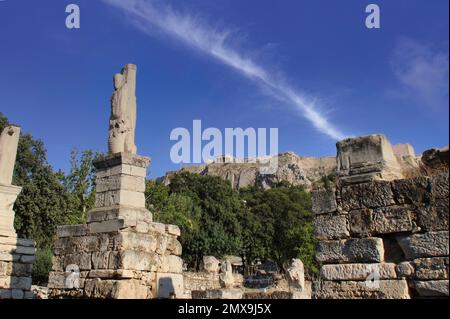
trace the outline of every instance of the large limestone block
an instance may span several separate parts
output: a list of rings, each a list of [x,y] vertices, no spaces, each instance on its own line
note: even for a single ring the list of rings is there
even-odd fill
[[[448,279],[449,271],[449,257],[436,257],[432,258],[420,258],[414,260],[415,272],[414,274],[416,279],[423,280],[431,280],[444,279]]]
[[[432,257],[449,256],[449,231],[440,231],[438,232],[430,232],[422,234],[416,234],[405,236],[398,236],[397,240],[403,251],[406,257],[406,259],[411,260],[418,258],[425,257]]]
[[[153,297],[150,287],[142,284],[141,280],[118,280],[112,295],[114,299],[149,299]]]
[[[6,276],[4,277],[0,277],[0,288],[9,289],[15,289],[30,290],[32,281],[31,277],[20,277],[10,276]]]
[[[11,185],[12,181],[13,174],[17,151],[18,143],[20,135],[20,128],[16,126],[6,126],[0,134],[0,184],[7,185]]]
[[[336,144],[337,148],[337,172],[340,183],[352,183],[378,179],[389,180],[397,179],[402,177],[400,166],[394,154],[392,146],[384,135],[377,134],[347,139],[341,141]]]
[[[320,241],[317,247],[316,260],[320,263],[349,263],[368,262],[379,263],[383,261],[384,257],[384,248],[382,238],[364,238],[362,239],[354,239],[330,241]]]
[[[341,188],[341,199],[340,204],[345,211],[368,208],[377,208],[389,206],[395,204],[394,198],[390,182],[382,181],[377,181],[371,182],[347,186]]]
[[[446,199],[448,202],[449,194],[449,174],[448,172],[446,173],[437,175],[430,178],[430,181],[431,193],[434,199]]]
[[[161,267],[162,263],[162,257],[154,253],[148,253],[140,251],[127,250],[119,252],[117,259],[117,267],[111,267],[109,268],[118,269],[137,270],[144,271],[155,271]]]
[[[418,208],[417,211],[416,223],[422,230],[427,231],[441,231],[449,229],[449,204],[448,199],[435,199],[432,205],[424,206]]]
[[[335,193],[335,189],[322,189],[320,190],[316,190],[311,193],[312,211],[316,214],[323,214],[337,211],[337,206]]]
[[[161,265],[157,271],[164,273],[182,273],[183,267],[183,261],[180,257],[172,255],[167,255],[162,257]]]
[[[151,234],[145,234],[133,232],[121,232],[115,239],[115,244],[118,250],[129,250],[140,251],[144,252],[151,253],[155,252],[157,247],[157,239],[155,235]]]
[[[391,183],[395,199],[398,204],[420,204],[429,201],[430,194],[429,189],[430,189],[428,177],[416,177],[418,178],[404,179],[400,179],[396,180]]]
[[[117,219],[113,220],[109,220],[100,222],[93,222],[89,224],[88,223],[89,234],[107,233],[116,232],[127,227],[125,224],[123,219]]]
[[[368,280],[370,275],[378,280],[393,279],[397,279],[396,269],[396,265],[393,263],[372,263],[368,264],[358,263],[353,264],[345,264],[323,265],[320,271],[320,277],[324,280],[338,281],[341,280]]]
[[[320,240],[339,239],[347,238],[350,236],[348,220],[348,215],[330,214],[323,214],[321,215],[316,215],[314,219],[314,234],[316,238]]]
[[[4,244],[0,244],[0,251],[3,252],[14,254],[30,255],[34,255],[36,252],[36,248],[34,247],[24,246],[12,245]]]
[[[216,258],[213,256],[204,256],[202,260],[202,265],[203,271],[204,271],[208,273],[219,273],[220,269],[220,261]]]
[[[158,298],[170,299],[175,298],[183,298],[184,294],[184,287],[183,276],[182,274],[164,273],[156,273],[156,293],[154,294]]]
[[[87,225],[83,224],[84,225],[65,225],[57,226],[57,237],[59,238],[68,237],[79,236],[83,236],[87,235],[88,230]]]
[[[321,287],[316,292],[316,297],[320,299],[410,299],[410,295],[407,281],[402,279],[403,280],[380,280],[376,282],[364,281],[343,281],[339,282],[331,281],[325,281],[321,283]]]
[[[145,178],[140,176],[135,176],[122,174],[119,174],[96,179],[96,192],[102,192],[111,191],[123,189],[123,190],[127,190],[139,192],[145,192]]]
[[[7,276],[24,277],[31,276],[32,270],[33,265],[31,264],[14,263],[10,262],[4,262],[0,261],[0,276]]]
[[[152,216],[151,212],[144,208],[133,207],[131,206],[119,205],[121,206],[95,208],[95,209],[89,211],[87,219],[87,224],[94,222],[100,222],[119,219],[123,220],[124,227],[136,227],[140,222],[147,223],[152,223]]]
[[[414,284],[415,288],[419,295],[419,296],[426,297],[442,297],[449,296],[449,281],[447,280],[432,280],[430,281],[415,281]]]
[[[36,242],[33,240],[24,239],[20,238],[12,237],[0,237],[0,244],[10,245],[14,245],[28,247],[34,247],[36,246]]]
[[[117,154],[113,154],[94,162],[93,164],[97,171],[96,178],[103,178],[111,176],[123,174],[132,176],[145,177],[146,175],[146,169],[150,163],[150,158],[132,154],[122,153]]]
[[[413,215],[412,208],[407,206],[390,206],[388,207],[380,208],[372,210],[373,209],[362,209],[353,211],[349,213],[349,218],[350,230],[353,235],[364,237],[380,234],[387,234],[411,231],[413,230],[413,221],[412,223]]]
[[[118,205],[123,206],[128,206],[140,208],[145,208],[145,196],[143,192],[132,191],[128,190],[124,190],[116,190],[98,193],[96,193],[95,200],[95,208],[104,207],[110,207]]]

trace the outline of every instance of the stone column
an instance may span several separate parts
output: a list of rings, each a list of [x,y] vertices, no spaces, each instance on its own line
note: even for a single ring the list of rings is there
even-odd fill
[[[177,238],[180,234],[180,229],[174,225],[168,225],[152,222],[152,213],[145,208],[145,178],[150,159],[135,154],[134,135],[130,133],[126,139],[119,138],[114,125],[110,135],[109,146],[110,154],[94,163],[96,170],[96,189],[95,208],[88,212],[87,224],[59,226],[55,246],[52,270],[49,277],[50,298],[111,298],[118,299],[181,298],[185,295],[182,272],[181,245]],[[123,98],[113,102],[114,115],[130,112],[130,119],[134,113],[130,109],[134,109],[134,99]],[[125,86],[116,84],[116,88],[122,88],[121,94],[114,94],[120,97],[134,96],[134,86]],[[118,78],[123,80],[122,76],[128,78],[125,71],[136,70],[135,66],[128,65]],[[113,153],[117,148],[124,151]],[[130,77],[125,83],[131,83]]]
[[[0,136],[0,299],[8,299],[12,298],[16,299],[31,298],[31,281],[32,268],[35,257],[35,242],[31,240],[19,239],[14,228],[14,218],[15,214],[13,210],[14,203],[22,188],[17,186],[11,185],[13,174],[18,142],[20,134],[20,127],[8,126],[3,131]]]

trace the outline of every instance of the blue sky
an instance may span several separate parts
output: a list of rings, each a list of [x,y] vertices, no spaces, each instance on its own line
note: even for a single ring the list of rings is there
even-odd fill
[[[138,125],[135,138],[139,154],[153,157],[148,176],[157,177],[179,166],[170,162],[170,149],[174,143],[169,138],[171,130],[177,127],[191,128],[193,119],[201,119],[204,127],[216,127],[223,130],[228,127],[277,127],[279,131],[279,151],[292,151],[305,156],[335,156],[335,141],[341,137],[377,133],[385,133],[392,143],[410,142],[419,153],[428,148],[448,145],[449,118],[448,89],[448,0],[400,0],[390,1],[299,0],[194,0],[190,1],[96,0],[50,1],[7,0],[0,3],[0,109],[9,119],[45,142],[50,163],[57,169],[67,170],[70,151],[74,148],[106,151],[112,77],[126,63],[138,64]],[[381,29],[366,29],[365,24],[365,7],[371,2],[381,7]],[[65,7],[70,3],[79,4],[81,11],[81,29],[67,30]]]

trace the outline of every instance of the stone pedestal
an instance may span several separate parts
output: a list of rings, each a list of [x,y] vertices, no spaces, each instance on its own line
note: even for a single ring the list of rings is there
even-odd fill
[[[355,138],[351,138],[343,140],[337,143],[337,173],[339,180],[342,184],[349,184],[374,180],[391,180],[398,179],[403,177],[400,166],[394,153],[393,147],[385,136],[380,134],[374,134]]]
[[[118,299],[177,298],[183,297],[184,292],[182,272],[181,245],[177,238],[181,233],[177,226],[152,222],[152,213],[145,208],[145,183],[146,169],[150,162],[149,158],[126,153],[119,153],[108,157],[94,164],[97,170],[95,208],[89,212],[87,223],[83,225],[62,226],[58,227],[58,238],[56,242],[52,270],[49,281],[50,296],[54,298],[114,298]]]
[[[14,227],[14,215],[13,206],[15,201],[21,190],[21,187],[0,184],[0,299],[15,299],[32,298],[31,287],[32,279],[31,279],[33,263],[35,259],[35,242],[31,240],[18,239]]]

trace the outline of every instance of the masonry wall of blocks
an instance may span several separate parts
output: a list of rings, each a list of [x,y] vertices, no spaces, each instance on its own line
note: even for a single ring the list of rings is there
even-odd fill
[[[320,264],[320,281],[315,289],[317,298],[408,298],[449,296],[449,233],[448,229],[449,211],[449,177],[448,172],[434,176],[420,177],[387,181],[373,181],[359,182],[355,180],[342,184],[336,188],[319,190],[312,193],[312,205],[315,216],[315,235],[319,241],[317,249],[316,259]]]

